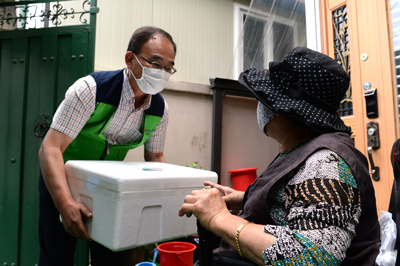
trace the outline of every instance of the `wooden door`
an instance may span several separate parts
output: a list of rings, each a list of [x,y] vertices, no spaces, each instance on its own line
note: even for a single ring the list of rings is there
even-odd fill
[[[367,132],[367,124],[374,120],[378,124],[380,148],[372,149],[371,153],[374,165],[379,167],[379,180],[372,180],[375,190],[378,214],[383,210],[388,209],[393,179],[393,172],[390,160],[390,153],[392,146],[398,135],[397,129],[398,127],[396,106],[397,102],[395,90],[393,50],[391,36],[391,30],[390,9],[387,1],[379,0],[320,0],[321,28],[322,51],[338,61],[351,75],[351,86],[349,90],[347,100],[342,104],[341,113],[343,119],[347,125],[352,127],[353,132],[352,137],[355,142],[355,146],[368,157]],[[376,88],[378,117],[367,117],[366,104],[364,94],[366,90],[362,87],[367,85],[369,81],[371,89]]]

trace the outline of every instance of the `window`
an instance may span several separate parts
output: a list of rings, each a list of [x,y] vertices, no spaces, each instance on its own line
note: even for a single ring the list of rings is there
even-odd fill
[[[268,68],[269,61],[279,61],[288,51],[297,46],[306,46],[307,40],[305,28],[305,3],[298,0],[274,1],[269,1],[253,0],[250,7],[235,3],[234,8],[234,41],[235,53],[233,67],[233,77],[237,79],[241,71],[251,68],[255,68],[259,69]]]

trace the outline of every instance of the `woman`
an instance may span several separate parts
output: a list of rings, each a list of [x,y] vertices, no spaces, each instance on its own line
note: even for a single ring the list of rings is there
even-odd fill
[[[251,184],[245,193],[223,186],[205,181],[206,188],[201,191],[194,191],[185,198],[185,202],[179,210],[179,215],[196,216],[202,226],[220,236],[223,240],[220,247],[215,252],[230,250],[260,265],[299,265],[374,265],[378,253],[379,229],[374,191],[368,169],[368,163],[364,155],[355,148],[350,137],[351,129],[345,125],[337,112],[341,101],[350,85],[350,77],[337,62],[325,55],[303,47],[297,47],[292,50],[279,62],[271,62],[269,71],[247,70],[240,75],[239,82],[251,91],[259,101],[257,113],[258,121],[261,131],[281,144],[282,151],[255,182]],[[229,210],[242,210],[238,216],[232,215]]]

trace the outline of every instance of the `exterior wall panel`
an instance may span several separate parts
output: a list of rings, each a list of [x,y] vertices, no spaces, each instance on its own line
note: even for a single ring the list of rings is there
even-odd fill
[[[164,155],[167,162],[178,165],[189,165],[198,161],[198,166],[210,171],[211,169],[212,113],[212,95],[205,93],[192,93],[175,90],[165,90],[161,93],[169,106],[169,120]],[[130,151],[125,159],[127,161],[144,161],[143,155],[144,151],[144,147],[142,146]],[[186,88],[194,89],[197,87],[202,87],[203,91],[211,91],[208,86],[192,84],[185,84]]]
[[[134,30],[142,26],[149,25],[159,27],[170,33],[177,45],[176,67],[178,71],[171,79],[176,80],[209,85],[209,78],[219,77],[226,78],[233,78],[228,76],[233,60],[233,5],[235,1],[249,5],[249,0],[236,1],[232,0],[155,0],[151,1],[131,0],[120,0],[114,1],[98,0],[99,10],[97,24],[95,70],[111,70],[125,67],[124,57],[129,39]]]

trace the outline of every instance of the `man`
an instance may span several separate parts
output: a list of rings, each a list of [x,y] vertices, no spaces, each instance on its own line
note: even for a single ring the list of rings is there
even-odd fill
[[[84,225],[83,218],[92,218],[92,213],[87,207],[73,199],[69,190],[66,178],[64,163],[70,159],[81,160],[123,160],[128,150],[144,144],[145,148],[144,157],[145,161],[166,162],[163,154],[165,139],[165,134],[168,122],[168,106],[160,94],[171,74],[175,74],[174,62],[176,46],[171,36],[161,29],[153,27],[143,27],[136,30],[131,37],[125,57],[126,69],[112,71],[96,72],[78,80],[69,88],[63,101],[56,112],[51,127],[43,141],[39,154],[41,173],[39,184],[40,198],[39,236],[41,246],[39,265],[72,265],[74,252],[77,238],[92,240]],[[113,252],[92,241],[90,243],[92,265],[123,265],[123,252]],[[61,223],[59,217],[63,218]]]

